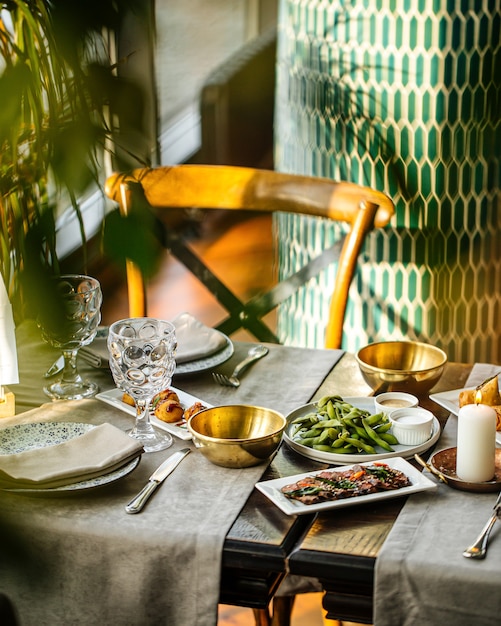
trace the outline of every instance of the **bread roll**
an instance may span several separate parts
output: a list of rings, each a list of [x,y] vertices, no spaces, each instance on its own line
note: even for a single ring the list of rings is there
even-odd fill
[[[495,410],[497,419],[496,430],[501,432],[501,395],[499,391],[498,374],[485,381],[475,388],[473,389],[462,390],[459,395],[459,407],[462,407],[468,404],[474,404],[477,400],[477,392],[480,391],[481,395],[480,403],[490,406]]]
[[[475,389],[471,389],[467,390],[462,390],[459,395],[459,407],[462,407],[469,404],[474,404],[475,400],[474,397],[475,391],[476,393]]]
[[[481,391],[481,403],[491,406],[496,406],[501,405],[501,396],[499,391],[498,376],[496,375],[484,381],[478,388],[477,386],[477,391]]]
[[[200,402],[197,401],[191,406],[187,408],[184,412],[184,419],[187,421],[194,415],[207,407]]]
[[[498,377],[496,374],[479,385],[474,389],[464,390],[459,393],[459,406],[461,407],[467,404],[474,404],[477,400],[477,392],[480,392],[481,396],[480,403],[490,406],[496,406],[501,405],[501,396],[499,390]]]
[[[168,388],[159,392],[154,398],[152,404],[154,405],[159,402],[166,400],[172,400],[176,402],[180,402],[178,395],[174,390]]]
[[[134,407],[135,405],[134,399],[127,393],[124,392],[121,399],[124,403]]]
[[[497,420],[496,425],[496,430],[501,432],[501,405],[497,405],[499,406],[495,406],[491,407],[496,411],[496,416]]]
[[[170,423],[180,422],[183,418],[184,412],[182,405],[174,400],[163,400],[157,403],[154,408],[154,415],[159,419],[165,422]]]

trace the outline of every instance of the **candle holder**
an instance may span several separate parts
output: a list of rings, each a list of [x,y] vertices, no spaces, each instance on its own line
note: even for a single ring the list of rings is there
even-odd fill
[[[14,393],[7,390],[7,388],[0,385],[0,418],[9,417],[15,415],[15,398]]]

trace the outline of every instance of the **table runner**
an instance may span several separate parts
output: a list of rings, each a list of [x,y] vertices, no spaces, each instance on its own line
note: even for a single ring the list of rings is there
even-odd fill
[[[141,514],[125,515],[124,506],[141,488],[155,467],[172,452],[192,443],[175,439],[174,445],[166,451],[144,455],[138,468],[123,480],[98,490],[60,498],[31,498],[5,493],[0,497],[0,518],[4,526],[1,533],[3,548],[17,538],[28,559],[24,564],[16,554],[15,561],[3,559],[0,563],[0,589],[14,601],[22,626],[111,624],[115,626],[167,624],[171,626],[213,626],[216,622],[220,583],[221,554],[225,536],[265,468],[261,466],[239,470],[220,468],[211,464],[196,451],[188,456],[159,489]],[[287,412],[308,400],[340,357],[341,351],[296,349],[270,345],[270,354],[247,371],[240,389],[217,387],[208,373],[175,381],[177,386],[213,404],[250,402]],[[124,429],[130,426],[132,417],[96,400],[53,403],[1,421],[0,426],[21,421],[58,420],[62,421],[109,422]],[[20,362],[32,375],[21,375],[26,388],[30,380],[41,384],[40,362],[25,353],[22,344],[19,349]],[[235,357],[226,367],[231,368],[247,349],[246,344],[236,344]],[[29,390],[21,387],[19,396],[31,403]]]
[[[420,626],[424,624],[431,626],[492,626],[499,623],[501,618],[501,523],[496,524],[492,532],[488,555],[484,560],[472,560],[462,556],[463,550],[473,543],[490,516],[497,493],[471,493],[453,489],[430,477],[438,483],[437,491],[413,495],[409,498],[387,538],[377,558],[375,573],[375,595],[374,626]],[[436,449],[438,450],[457,446],[457,418],[451,414]],[[475,364],[466,386],[475,386],[500,370],[500,366]]]

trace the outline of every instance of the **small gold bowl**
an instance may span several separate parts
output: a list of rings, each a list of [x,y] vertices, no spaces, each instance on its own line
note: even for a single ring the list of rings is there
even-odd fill
[[[281,441],[286,421],[285,417],[276,411],[261,407],[242,405],[229,405],[209,408],[196,413],[188,422],[187,427],[191,434],[195,445],[209,461],[217,465],[230,468],[241,468],[253,466],[267,461],[277,449]]]
[[[444,351],[437,347],[424,343],[412,341],[390,341],[372,343],[360,349],[355,356],[364,379],[371,388],[379,392],[384,391],[402,391],[417,395],[423,395],[429,392],[440,379],[447,361],[447,356]]]

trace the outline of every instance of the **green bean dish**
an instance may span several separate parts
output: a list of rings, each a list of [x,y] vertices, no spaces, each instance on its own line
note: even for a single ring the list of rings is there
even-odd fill
[[[390,433],[391,423],[384,413],[372,414],[366,410],[358,408],[345,401],[339,396],[325,396],[314,405],[314,410],[293,420],[289,429],[289,436],[295,442],[321,452],[328,452],[336,454],[362,454],[377,455],[379,448],[386,452],[394,452],[393,446],[399,443],[395,436]]]

